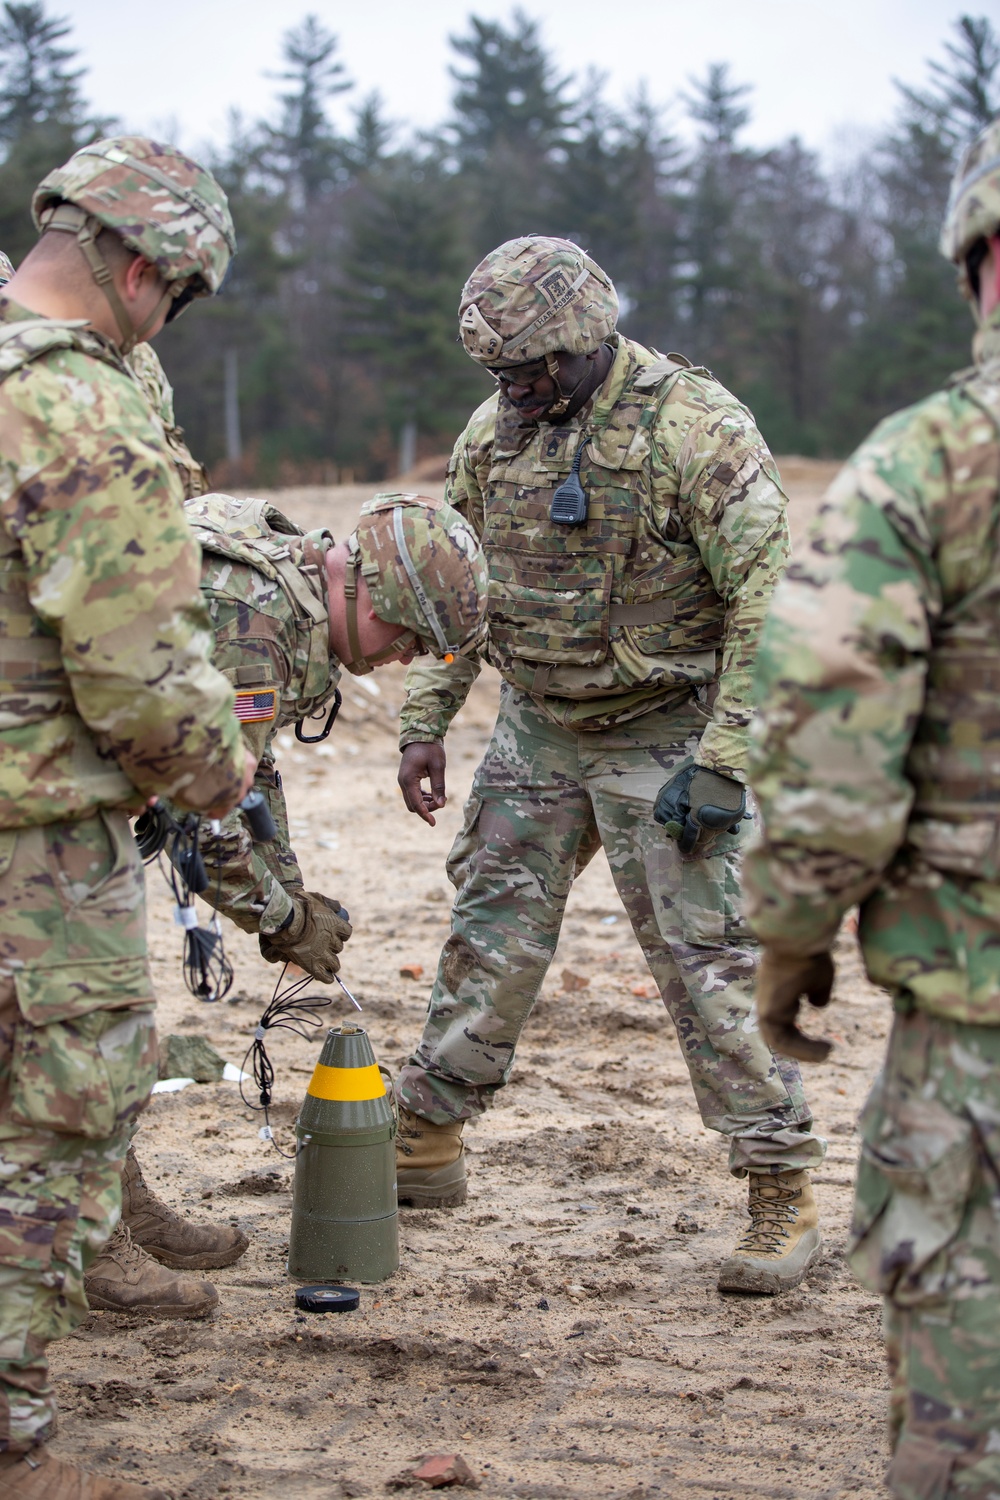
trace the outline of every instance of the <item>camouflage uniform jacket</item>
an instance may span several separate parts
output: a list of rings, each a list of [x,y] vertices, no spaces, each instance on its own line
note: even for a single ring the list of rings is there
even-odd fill
[[[998,312],[976,342],[980,365],[955,377],[946,389],[883,421],[835,480],[806,547],[776,593],[761,643],[750,775],[764,815],[766,840],[749,853],[745,867],[752,925],[762,941],[790,954],[818,952],[830,946],[843,912],[862,901],[860,936],[871,978],[893,990],[898,1006],[965,1023],[1000,1024],[1000,551],[1000,316]]]
[[[334,542],[328,531],[305,534],[276,508],[260,501],[236,501],[215,495],[188,500],[185,509],[203,549],[202,594],[215,634],[214,663],[236,688],[236,709],[247,745],[259,762],[255,785],[268,799],[278,836],[269,844],[253,844],[241,813],[234,811],[222,822],[220,835],[208,837],[202,846],[211,886],[203,896],[245,931],[269,933],[279,930],[293,910],[290,893],[304,884],[290,841],[287,814],[273,750],[276,731],[322,711],[334,699],[341,671],[330,649],[325,553]]]
[[[452,456],[446,496],[482,537],[490,569],[487,654],[508,680],[530,694],[548,717],[570,729],[600,729],[697,695],[705,706],[706,727],[698,760],[742,778],[753,652],[768,598],[788,556],[785,503],[775,465],[748,411],[706,371],[692,368],[680,355],[664,358],[616,335],[614,360],[601,390],[575,418],[563,424],[522,424],[498,393],[475,411]],[[409,670],[400,744],[441,739],[480,667],[461,658],[449,666],[417,664]],[[550,498],[582,448],[580,478],[589,497],[589,520],[578,528],[561,527],[549,521]]]
[[[179,482],[165,452],[163,431],[111,341],[81,324],[61,324],[36,317],[6,298],[0,298],[0,735],[0,829],[84,818],[101,807],[138,808],[150,794],[165,794],[191,809],[210,806],[239,787],[243,756],[229,686],[209,663],[210,637],[198,590],[199,552],[183,516]]]
[[[125,359],[148,399],[150,405],[162,423],[169,450],[181,480],[186,499],[206,494],[209,488],[207,471],[192,455],[184,440],[183,429],[177,425],[174,410],[173,390],[158,356],[148,342],[139,342]]]

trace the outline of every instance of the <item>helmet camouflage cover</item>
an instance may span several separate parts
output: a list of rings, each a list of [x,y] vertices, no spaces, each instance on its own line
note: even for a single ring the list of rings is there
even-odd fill
[[[1000,231],[1000,118],[985,128],[966,150],[953,178],[940,241],[941,252],[947,258],[961,265],[976,242]]]
[[[211,173],[176,148],[137,136],[123,136],[97,141],[79,150],[61,167],[47,174],[33,195],[32,212],[36,227],[43,232],[60,203],[73,204],[120,237],[127,247],[148,259],[168,283],[192,281],[196,295],[211,295],[219,289],[237,244],[226,195]]]
[[[459,309],[461,338],[467,353],[478,362],[494,369],[515,366],[558,352],[585,356],[599,347],[616,328],[619,306],[612,280],[588,254],[571,241],[547,236],[527,236],[503,243],[478,265],[464,286]]]
[[[381,620],[411,629],[434,656],[443,657],[461,652],[477,638],[484,610],[487,573],[484,557],[476,537],[459,513],[444,502],[413,493],[378,494],[362,506],[357,526],[348,544],[360,554],[360,571],[367,584],[375,612]]]

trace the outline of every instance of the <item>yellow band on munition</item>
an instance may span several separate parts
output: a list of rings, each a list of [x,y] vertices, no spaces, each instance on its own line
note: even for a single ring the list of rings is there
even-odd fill
[[[310,1096],[330,1101],[345,1102],[364,1101],[383,1097],[386,1091],[382,1076],[377,1065],[351,1068],[335,1067],[317,1064],[307,1092]]]

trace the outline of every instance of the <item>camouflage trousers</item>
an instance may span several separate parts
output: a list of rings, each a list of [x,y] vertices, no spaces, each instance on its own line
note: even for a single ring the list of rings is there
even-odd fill
[[[851,1264],[863,1283],[884,1296],[886,1343],[891,1380],[890,1423],[894,1454],[888,1477],[889,1490],[900,1500],[990,1500],[1000,1495],[1000,1029],[942,1020],[919,1012],[896,1017],[884,1067],[861,1117],[863,1141],[852,1230]]]
[[[656,710],[613,729],[581,732],[564,729],[543,716],[527,696],[505,685],[494,735],[474,779],[462,830],[450,854],[449,874],[458,891],[420,1045],[402,1070],[397,1091],[406,1108],[439,1123],[480,1113],[511,1073],[515,1046],[553,957],[572,880],[603,844],[622,901],[678,1034],[703,1122],[729,1137],[732,1172],[810,1167],[822,1159],[826,1145],[812,1131],[797,1064],[771,1056],[750,1013],[756,956],[739,914],[739,853],[746,834],[721,835],[703,858],[684,860],[651,815],[661,785],[693,757],[706,720],[695,704]]]
[[[157,1072],[151,984],[146,956],[143,870],[124,814],[111,812],[81,821],[0,833],[0,1450],[27,1449],[49,1438],[56,1413],[45,1351],[49,1341],[70,1333],[87,1313],[83,1272],[115,1228],[121,1208],[121,1166],[136,1116],[146,1103]]]

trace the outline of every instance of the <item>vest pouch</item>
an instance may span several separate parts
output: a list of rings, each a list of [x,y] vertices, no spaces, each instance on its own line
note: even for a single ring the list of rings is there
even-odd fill
[[[20,1014],[15,1026],[10,1082],[10,1118],[25,1126],[91,1139],[108,1139],[129,1126],[146,1104],[157,1075],[157,1046],[149,975],[145,959],[85,960],[44,967],[26,967],[15,971],[14,980]]]
[[[516,671],[517,658],[526,662],[592,666],[604,661],[608,648],[608,619],[613,572],[612,557],[595,552],[545,558],[491,549],[487,607],[491,642],[505,664],[512,658],[518,685],[529,686],[532,673],[526,667],[522,674]]]
[[[676,557],[667,555],[657,568],[634,579],[628,591],[627,604],[612,607],[611,626],[621,625],[628,643],[643,655],[653,657],[677,651],[688,652],[713,649],[722,643],[725,607],[700,556]]]

